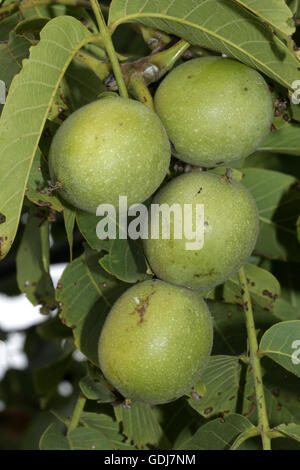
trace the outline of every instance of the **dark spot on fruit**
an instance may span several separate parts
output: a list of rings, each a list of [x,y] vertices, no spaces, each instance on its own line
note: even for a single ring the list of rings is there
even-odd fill
[[[4,223],[5,221],[6,223],[6,216],[4,214],[0,213],[0,224]]]
[[[282,114],[281,113],[279,109],[276,109],[274,113],[275,118],[276,117],[278,117]]]
[[[187,78],[190,79],[192,78],[192,75],[188,75]]]
[[[289,117],[288,114],[284,114],[283,117],[283,118],[287,123],[289,121]]]
[[[138,324],[142,324],[144,321],[144,316],[145,314],[151,298],[155,293],[154,291],[148,295],[145,299],[139,300],[139,304],[136,307],[133,313],[138,313],[140,317]]]
[[[206,415],[210,414],[213,410],[213,408],[211,407],[209,407],[204,410],[204,414]]]
[[[255,286],[255,282],[251,282],[251,286],[254,287]]]
[[[232,313],[230,312],[227,313],[228,319],[231,319],[232,317]]]
[[[200,194],[203,188],[201,187],[200,187],[197,193],[198,194]]]
[[[270,129],[271,131],[272,132],[276,130],[276,128],[274,124],[272,124]]]
[[[61,289],[62,288],[62,284],[58,283],[57,285],[57,289]]]
[[[276,407],[277,412],[278,411],[281,411],[282,406],[281,403],[278,403]]]
[[[248,91],[248,88],[244,88],[245,91]]]
[[[195,400],[200,400],[198,399],[202,398],[196,391],[192,391],[191,394],[191,398]]]

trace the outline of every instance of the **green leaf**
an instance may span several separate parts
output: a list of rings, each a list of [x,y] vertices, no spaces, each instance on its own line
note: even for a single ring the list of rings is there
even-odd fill
[[[294,374],[298,377],[300,377],[300,321],[294,321],[282,322],[272,326],[262,337],[259,348],[260,353],[269,357],[286,369]]]
[[[86,427],[79,427],[70,433],[69,433],[67,438],[70,446],[71,450],[112,450],[115,448],[112,443],[108,440],[104,434],[98,430],[92,428]]]
[[[293,14],[297,15],[297,12],[300,12],[300,1],[298,0],[286,0],[287,3]]]
[[[106,385],[105,383],[101,383],[101,381],[97,381],[88,376],[81,378],[79,383],[79,387],[86,398],[90,400],[96,400],[102,403],[110,403],[115,401],[116,397]]]
[[[288,7],[284,0],[234,0],[235,3],[239,4],[244,7],[257,16],[263,21],[268,23],[268,24],[282,35],[286,37],[292,35],[295,31],[295,25],[292,16],[293,16],[292,12]]]
[[[295,263],[265,260],[264,265],[267,269],[271,269],[281,285],[281,299],[285,301],[289,304],[288,310],[293,310],[295,315],[294,318],[282,318],[285,319],[300,319],[300,293],[298,280],[300,275],[300,263]],[[276,312],[277,303],[276,301],[275,308]]]
[[[92,249],[99,251],[103,250],[108,252],[110,249],[112,244],[112,240],[107,240],[109,239],[103,240],[99,239],[96,232],[96,228],[98,221],[99,223],[100,218],[95,215],[85,212],[78,210],[76,212],[76,221],[79,229],[81,233]]]
[[[265,152],[257,152],[248,157],[242,161],[236,163],[242,172],[244,168],[261,168],[267,170],[271,170],[276,171],[281,173],[285,173],[297,178],[300,179],[300,159],[296,159],[294,155],[280,154],[276,154]]]
[[[105,86],[97,75],[85,64],[75,58],[68,67],[62,83],[62,88],[65,95],[68,106],[71,111],[74,111],[91,102],[96,100],[99,94],[106,90]]]
[[[49,272],[49,230],[48,215],[44,209],[31,205],[29,209],[27,221],[21,241],[18,250],[16,259],[17,273],[17,280],[20,291],[25,293],[29,301],[34,305],[42,305],[41,313],[47,313],[56,307],[53,284]]]
[[[260,230],[255,250],[259,254],[271,259],[300,261],[300,256],[299,245],[297,240],[296,223],[299,213],[300,195],[297,179],[289,175],[269,170],[250,168],[244,169],[245,177],[242,182],[250,191],[254,197],[258,206],[260,222]]]
[[[114,407],[114,410],[117,421],[122,423],[123,434],[139,448],[144,448],[147,444],[158,445],[162,437],[163,433],[151,407],[147,404],[132,402],[129,409],[122,404]]]
[[[142,0],[131,2],[127,0],[113,0],[110,7],[109,22],[111,31],[115,30],[117,26],[125,22],[135,22],[144,24],[178,36],[186,40],[192,44],[197,45],[221,52],[250,66],[256,68],[284,86],[290,88],[295,80],[300,77],[300,73],[297,69],[299,64],[295,56],[270,30],[251,14],[239,6],[227,1],[219,0],[162,0],[158,2],[153,2]]]
[[[189,404],[202,416],[205,418],[210,418],[221,413],[229,413],[235,411],[237,402],[240,378],[241,368],[238,357],[220,355],[218,356],[211,356],[207,365],[201,377],[201,381],[206,385],[206,393],[199,400],[191,399],[188,400]]]
[[[75,219],[76,215],[75,210],[74,210],[70,207],[65,206],[63,211],[65,230],[66,228],[67,237],[69,245],[70,255],[70,262],[72,262],[73,254],[73,234],[75,223]]]
[[[119,423],[114,420],[110,416],[103,414],[93,413],[87,412],[83,412],[80,418],[80,422],[85,426],[101,431],[106,438],[110,441],[114,449],[127,450],[135,450],[133,446],[129,444],[124,442],[125,438],[120,432],[120,427]]]
[[[70,448],[67,439],[54,423],[51,423],[46,429],[42,435],[39,442],[39,446],[40,450],[70,450]]]
[[[297,105],[295,104],[291,104],[291,106],[292,118],[297,121],[300,121],[300,108],[299,104]]]
[[[102,268],[110,274],[125,282],[134,283],[140,280],[144,280],[148,278],[146,272],[147,268],[145,258],[143,252],[141,241],[139,240],[134,241],[129,239],[119,239],[119,234],[117,233],[117,238],[109,240],[102,240],[98,238],[96,231],[97,225],[102,218],[81,211],[77,211],[76,218],[79,229],[89,244],[94,249],[108,252],[100,258],[99,262]]]
[[[250,294],[254,303],[260,307],[272,310],[277,299],[280,295],[280,285],[276,278],[271,273],[252,264],[247,263],[244,267],[247,279]],[[233,304],[237,303],[242,304],[242,298],[238,275],[235,275],[227,281],[221,286],[219,286],[208,292],[206,297],[213,300],[221,300],[224,302]]]
[[[300,319],[300,309],[294,306],[293,305],[282,298],[281,298],[276,301],[273,313],[280,321],[295,320]]]
[[[291,155],[300,156],[300,125],[290,123],[281,128],[270,133],[264,141],[258,150],[266,152],[274,152]]]
[[[19,20],[19,13],[17,12],[10,15],[1,19],[0,36],[0,41],[5,41],[8,39],[9,35],[16,25],[18,24]]]
[[[40,32],[44,26],[48,23],[49,19],[49,18],[38,17],[36,18],[31,18],[20,21],[17,25],[14,30],[18,35],[21,35],[25,33],[40,33]]]
[[[5,185],[0,195],[0,211],[6,216],[6,222],[1,225],[1,235],[5,241],[2,245],[1,258],[5,256],[9,250],[14,239],[17,229],[29,173],[46,120],[59,84],[70,62],[77,51],[86,43],[90,41],[93,37],[85,27],[78,21],[70,17],[58,17],[46,24],[40,35],[41,39],[39,43],[31,49],[30,58],[24,61],[22,71],[16,76],[11,85],[6,104],[3,110],[0,121],[0,138],[1,142],[0,159],[1,182],[5,181]]]
[[[31,44],[27,39],[21,36],[19,36],[14,32],[10,32],[9,39],[8,43],[0,43],[0,79],[4,81],[8,90],[14,76],[20,72],[22,66],[22,62],[24,58],[28,57]]]
[[[231,414],[224,419],[219,418],[201,426],[192,438],[182,444],[178,449],[187,450],[228,450],[240,434],[251,431],[255,429],[251,422],[243,416],[236,414]]]
[[[75,343],[82,353],[88,357],[93,363],[98,364],[98,342],[103,323],[110,308],[115,299],[119,296],[125,288],[99,266],[98,261],[99,254],[87,248],[83,255],[76,259],[67,266],[58,284],[56,295],[61,311],[60,315],[64,323],[73,329],[75,339]]]
[[[270,359],[266,357],[262,360],[263,367],[265,370],[265,374],[263,378],[265,395],[268,415],[271,427],[279,425],[283,423],[288,423],[293,422],[300,425],[300,406],[299,379],[294,375],[288,372]]]
[[[47,207],[53,210],[58,211],[62,211],[63,207],[60,201],[49,188],[48,183],[50,179],[49,174],[48,165],[42,154],[38,148],[32,164],[32,165],[26,188],[26,197],[35,204],[42,207]]]
[[[53,361],[45,366],[33,370],[33,376],[36,392],[41,399],[42,397],[42,402],[45,407],[48,401],[56,391],[57,387],[64,377],[71,363],[72,359],[72,355],[74,348],[73,341],[69,340],[66,345],[62,354],[59,358]]]
[[[290,437],[290,438],[300,442],[300,425],[294,423],[291,423],[287,424],[282,424],[278,426],[276,426],[275,430],[279,431],[286,436]]]
[[[247,344],[247,336],[243,307],[239,305],[220,303],[222,302],[208,301],[208,306],[214,320],[214,326],[215,338],[213,346],[213,354],[227,354],[237,356],[245,352]],[[254,316],[256,328],[264,331],[274,324],[278,322],[278,317],[276,317],[274,313],[254,306]]]
[[[71,336],[72,338],[72,332],[69,328],[62,324],[62,322],[57,315],[49,320],[39,324],[36,328],[38,335],[42,338],[46,340],[57,338],[62,339],[67,338]]]
[[[111,245],[109,253],[100,258],[99,263],[106,271],[124,282],[133,283],[147,279],[148,277],[146,273],[147,267],[140,240],[133,241],[129,239],[127,240],[116,239],[111,241]]]

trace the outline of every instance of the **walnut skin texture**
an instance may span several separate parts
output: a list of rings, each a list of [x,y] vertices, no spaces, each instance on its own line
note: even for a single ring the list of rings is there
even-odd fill
[[[112,204],[117,208],[119,200],[119,195],[128,197],[128,205],[144,202],[157,189],[163,180],[168,169],[170,158],[170,144],[164,128],[159,118],[153,111],[137,101],[116,97],[109,97],[94,102],[83,107],[72,114],[62,125],[54,137],[51,147],[49,161],[51,179],[55,182],[59,182],[62,187],[60,193],[65,200],[75,207],[94,214],[99,204]]]
[[[162,121],[175,148],[174,154],[183,161],[195,165],[210,167],[219,166],[245,158],[254,152],[264,140],[270,131],[274,110],[271,94],[263,77],[256,71],[234,60],[217,57],[207,57],[191,60],[177,67],[162,81],[155,95],[155,108]]]
[[[241,184],[227,178],[206,172],[193,172],[177,177],[163,187],[156,195],[152,201],[156,204],[181,204],[193,204],[193,222],[196,217],[196,204],[204,204],[204,245],[202,249],[186,250],[186,243],[190,241],[184,237],[180,239],[174,239],[174,218],[171,216],[171,239],[162,239],[162,224],[159,225],[159,239],[144,239],[144,251],[151,267],[157,277],[165,281],[199,290],[203,292],[224,282],[234,274],[247,260],[254,248],[258,233],[258,213],[255,201],[247,189]]]
[[[157,280],[138,283],[126,291],[114,304],[105,322],[99,341],[99,360],[102,371],[109,382],[126,398],[151,404],[160,404],[170,402],[189,392],[198,380],[208,360],[211,351],[213,334],[211,318],[206,304],[199,294],[188,289],[176,286]]]

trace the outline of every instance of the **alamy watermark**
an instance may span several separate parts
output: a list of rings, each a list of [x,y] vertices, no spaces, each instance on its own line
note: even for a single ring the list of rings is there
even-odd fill
[[[300,104],[300,80],[296,80],[292,83],[292,87],[294,91],[295,90],[293,94],[292,95],[292,100],[293,104],[297,105]]]
[[[299,365],[300,363],[300,340],[295,340],[292,344],[292,349],[296,349],[295,350],[292,355],[291,360],[292,358],[292,363],[295,365]]]
[[[6,100],[6,89],[4,81],[0,80],[0,104],[5,104]]]
[[[204,204],[186,204],[182,205],[174,203],[171,207],[167,204],[152,204],[148,207],[143,204],[136,204],[132,205],[128,208],[126,196],[119,196],[119,207],[118,212],[113,204],[102,204],[97,207],[96,216],[102,216],[96,227],[96,233],[99,239],[130,239],[134,240],[141,239],[169,239],[186,240],[185,247],[186,250],[201,250],[204,245],[204,233],[205,229],[204,212]]]

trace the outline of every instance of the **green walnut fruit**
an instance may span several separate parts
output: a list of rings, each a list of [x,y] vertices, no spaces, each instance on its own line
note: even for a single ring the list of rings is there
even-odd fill
[[[274,111],[271,94],[263,77],[256,71],[234,60],[217,57],[206,57],[191,60],[177,67],[162,81],[155,95],[155,108],[162,121],[175,148],[175,155],[184,162],[205,167],[213,167],[223,165],[246,157],[255,151],[269,133]]]
[[[172,401],[191,391],[207,362],[211,351],[213,333],[212,322],[207,305],[199,294],[191,290],[173,285],[157,280],[153,280],[140,283],[130,288],[116,301],[105,321],[99,340],[99,361],[102,372],[108,381],[126,398],[151,404],[160,404]]]
[[[153,200],[153,204],[167,204],[169,208],[174,204],[178,204],[183,215],[183,229],[186,224],[199,233],[204,232],[204,243],[202,249],[200,243],[193,248],[188,244],[192,241],[185,236],[186,232],[182,231],[182,238],[175,238],[174,224],[175,218],[164,216],[165,223],[169,230],[163,235],[162,218],[150,222],[157,229],[158,239],[150,237],[144,241],[144,250],[150,265],[157,277],[165,281],[192,288],[196,288],[202,292],[221,284],[233,275],[247,260],[254,248],[258,233],[258,212],[255,201],[247,189],[239,183],[222,176],[206,172],[192,172],[177,177],[163,187],[156,195]],[[196,226],[196,204],[203,205],[204,209],[204,220]],[[191,206],[191,216],[185,216],[184,204]],[[189,224],[192,220],[193,226]],[[170,232],[169,238],[162,238],[168,236]],[[196,242],[196,233],[194,237]]]
[[[137,101],[116,97],[108,97],[89,104],[74,112],[62,125],[54,137],[51,145],[49,161],[51,180],[60,184],[61,188],[60,192],[63,198],[77,208],[93,213],[100,204],[112,204],[117,208],[120,196],[128,196],[128,205],[143,202],[159,187],[165,176],[170,162],[170,144],[165,130],[158,116],[149,108]]]

